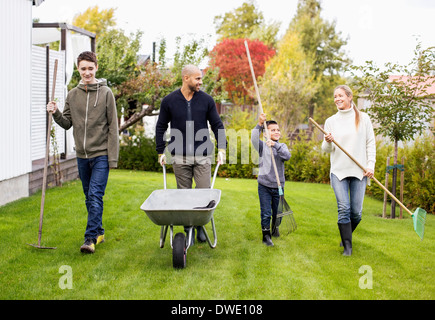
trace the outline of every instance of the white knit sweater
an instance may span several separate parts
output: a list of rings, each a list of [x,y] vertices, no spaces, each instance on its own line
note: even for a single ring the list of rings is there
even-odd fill
[[[375,137],[372,124],[370,118],[366,113],[360,112],[360,122],[357,130],[355,126],[355,112],[353,108],[345,110],[340,110],[334,115],[328,118],[325,122],[325,131],[332,134],[335,141],[345,150],[351,155],[365,168],[374,170],[376,159],[376,148]],[[323,140],[322,145],[322,149],[326,152],[330,153],[330,160],[331,164],[330,171],[340,180],[347,177],[355,177],[361,180],[363,177],[363,170],[333,143],[329,143]]]

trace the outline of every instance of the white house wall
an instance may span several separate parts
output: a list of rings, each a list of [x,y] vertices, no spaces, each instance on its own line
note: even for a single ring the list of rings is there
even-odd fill
[[[46,145],[46,123],[47,119],[46,106],[46,47],[32,46],[32,92],[31,137],[31,153],[32,161],[44,158]],[[58,51],[50,50],[49,55],[49,96],[51,100],[55,59],[58,59],[58,66],[56,79],[55,98],[57,99],[59,108],[62,112],[65,98],[65,56],[64,51]],[[55,135],[59,153],[65,152],[65,131],[53,121],[53,125],[55,128]],[[50,145],[50,154],[53,153],[52,145]]]
[[[5,180],[28,174],[32,169],[31,158],[30,136],[31,132],[31,36],[32,20],[32,1],[26,0],[0,0],[0,68],[1,72],[0,85],[0,184]],[[2,190],[0,185],[0,205],[2,201]]]

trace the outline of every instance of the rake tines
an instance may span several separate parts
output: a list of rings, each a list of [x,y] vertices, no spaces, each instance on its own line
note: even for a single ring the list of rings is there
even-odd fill
[[[297,225],[292,210],[282,195],[278,206],[278,211],[276,217],[277,221],[276,225],[279,226],[281,225],[280,232],[284,231],[284,234],[289,234],[297,229]]]

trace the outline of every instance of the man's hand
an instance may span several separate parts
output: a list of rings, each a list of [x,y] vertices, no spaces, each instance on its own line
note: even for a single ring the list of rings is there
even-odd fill
[[[165,165],[166,163],[166,158],[165,154],[159,154],[158,157],[158,161],[161,166]]]

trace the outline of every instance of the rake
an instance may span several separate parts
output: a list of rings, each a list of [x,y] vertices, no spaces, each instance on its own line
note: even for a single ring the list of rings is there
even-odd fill
[[[374,177],[372,179],[397,203],[407,212],[410,214],[413,220],[414,230],[423,241],[424,233],[424,227],[426,219],[426,211],[421,208],[417,208],[414,213],[413,213],[402,204],[391,192]],[[338,147],[352,160],[366,173],[366,169],[355,159],[345,150],[333,139],[333,143]],[[327,135],[327,132],[322,129],[317,123],[316,121],[311,118],[308,119],[324,134]]]
[[[280,197],[278,206],[278,210],[276,216],[276,220],[274,224],[273,222],[273,227],[276,228],[282,224],[285,228],[287,230],[286,234],[289,234],[297,229],[296,222],[294,218],[293,212],[284,197],[284,195],[280,181],[272,148],[273,147],[269,146],[271,157],[272,162],[278,186],[279,195]],[[262,109],[261,99],[258,88],[251,58],[249,48],[247,41],[244,41],[251,72],[256,93],[257,99],[259,106],[259,113],[263,113],[263,107]],[[269,138],[269,133],[266,127],[264,131],[267,141]],[[274,233],[275,229],[271,231]]]
[[[47,174],[49,154],[50,144],[50,137],[52,121],[52,114],[53,113],[49,112],[48,117],[48,123],[46,147],[46,153],[45,158],[43,175],[42,194],[41,198],[40,217],[39,223],[38,240],[38,244],[28,244],[31,246],[41,249],[56,249],[56,247],[47,247],[41,246],[42,229],[44,210],[45,198],[47,179]],[[54,101],[57,70],[58,66],[58,61],[56,58],[54,66],[53,81],[52,90],[51,101]]]

